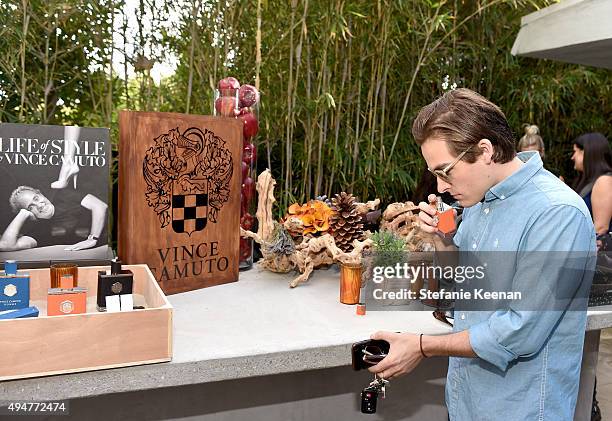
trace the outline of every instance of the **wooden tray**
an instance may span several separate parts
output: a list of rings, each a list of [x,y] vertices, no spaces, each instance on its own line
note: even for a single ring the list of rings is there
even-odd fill
[[[0,347],[2,354],[0,361],[0,380],[6,380],[120,367],[170,361],[172,357],[172,315],[173,309],[149,269],[146,265],[124,265],[124,269],[131,269],[134,274],[134,305],[144,305],[146,309],[115,313],[98,312],[96,308],[97,272],[110,267],[79,267],[79,285],[88,288],[87,299],[87,313],[61,316],[47,316],[46,303],[47,291],[50,286],[49,269],[33,269],[28,271],[31,277],[30,305],[38,307],[40,314],[38,318],[0,320]]]

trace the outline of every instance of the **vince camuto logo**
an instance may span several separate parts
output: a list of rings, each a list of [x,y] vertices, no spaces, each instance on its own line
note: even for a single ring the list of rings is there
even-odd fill
[[[220,210],[230,198],[230,185],[233,169],[233,159],[225,141],[210,130],[192,127],[182,132],[177,128],[172,129],[154,139],[154,145],[147,150],[143,163],[143,175],[146,185],[145,198],[148,206],[157,214],[161,229],[171,225],[174,232],[191,236],[194,232],[203,231],[209,223],[217,223]]]
[[[74,161],[81,167],[103,167],[107,164],[106,151],[106,145],[104,141],[91,141],[81,140],[77,141],[71,140],[57,139],[41,140],[37,138],[5,137],[0,137],[0,162],[6,162],[13,165],[26,165],[49,166],[61,165],[63,159],[65,143],[70,143],[75,151]]]
[[[159,281],[166,281],[199,276],[203,274],[217,273],[227,271],[229,264],[228,258],[219,254],[219,245],[217,241],[213,241],[160,249],[156,250],[161,262],[161,270],[152,269]]]

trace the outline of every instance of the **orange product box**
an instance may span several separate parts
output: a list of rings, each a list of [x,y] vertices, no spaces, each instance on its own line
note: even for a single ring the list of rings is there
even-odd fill
[[[53,288],[49,289],[47,299],[47,316],[54,316],[72,314],[81,314],[86,313],[86,297],[87,289],[81,287],[69,288],[71,289]]]
[[[437,213],[438,219],[438,224],[437,226],[440,231],[445,234],[448,234],[455,231],[456,229],[454,210],[452,208],[445,211]]]

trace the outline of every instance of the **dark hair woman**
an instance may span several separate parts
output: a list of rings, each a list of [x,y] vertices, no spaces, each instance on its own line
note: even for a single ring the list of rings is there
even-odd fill
[[[602,133],[588,133],[577,138],[574,142],[574,152],[571,158],[574,162],[574,167],[580,174],[573,186],[574,190],[584,199],[591,213],[598,238],[612,231],[612,152],[607,138]]]

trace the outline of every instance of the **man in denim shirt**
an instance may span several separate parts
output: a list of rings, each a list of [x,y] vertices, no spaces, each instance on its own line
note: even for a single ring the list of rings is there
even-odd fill
[[[413,125],[413,134],[431,171],[438,177],[438,192],[449,192],[464,208],[463,221],[453,239],[438,235],[435,207],[420,202],[420,222],[423,230],[435,234],[436,249],[480,252],[491,251],[504,252],[505,264],[495,268],[496,285],[520,292],[528,298],[529,308],[512,303],[508,308],[486,311],[455,311],[454,333],[442,336],[431,336],[378,332],[371,338],[387,340],[391,345],[389,356],[369,370],[386,379],[410,372],[427,356],[450,356],[446,388],[446,400],[450,420],[573,420],[577,398],[586,318],[586,299],[569,309],[578,300],[570,296],[568,307],[561,308],[555,300],[560,289],[572,289],[575,294],[588,294],[592,275],[591,260],[570,261],[569,253],[595,254],[595,234],[588,210],[581,198],[542,166],[542,161],[536,152],[515,153],[513,134],[502,111],[487,99],[468,89],[459,89],[449,92],[421,110]],[[551,252],[551,258],[535,258],[538,252]]]

